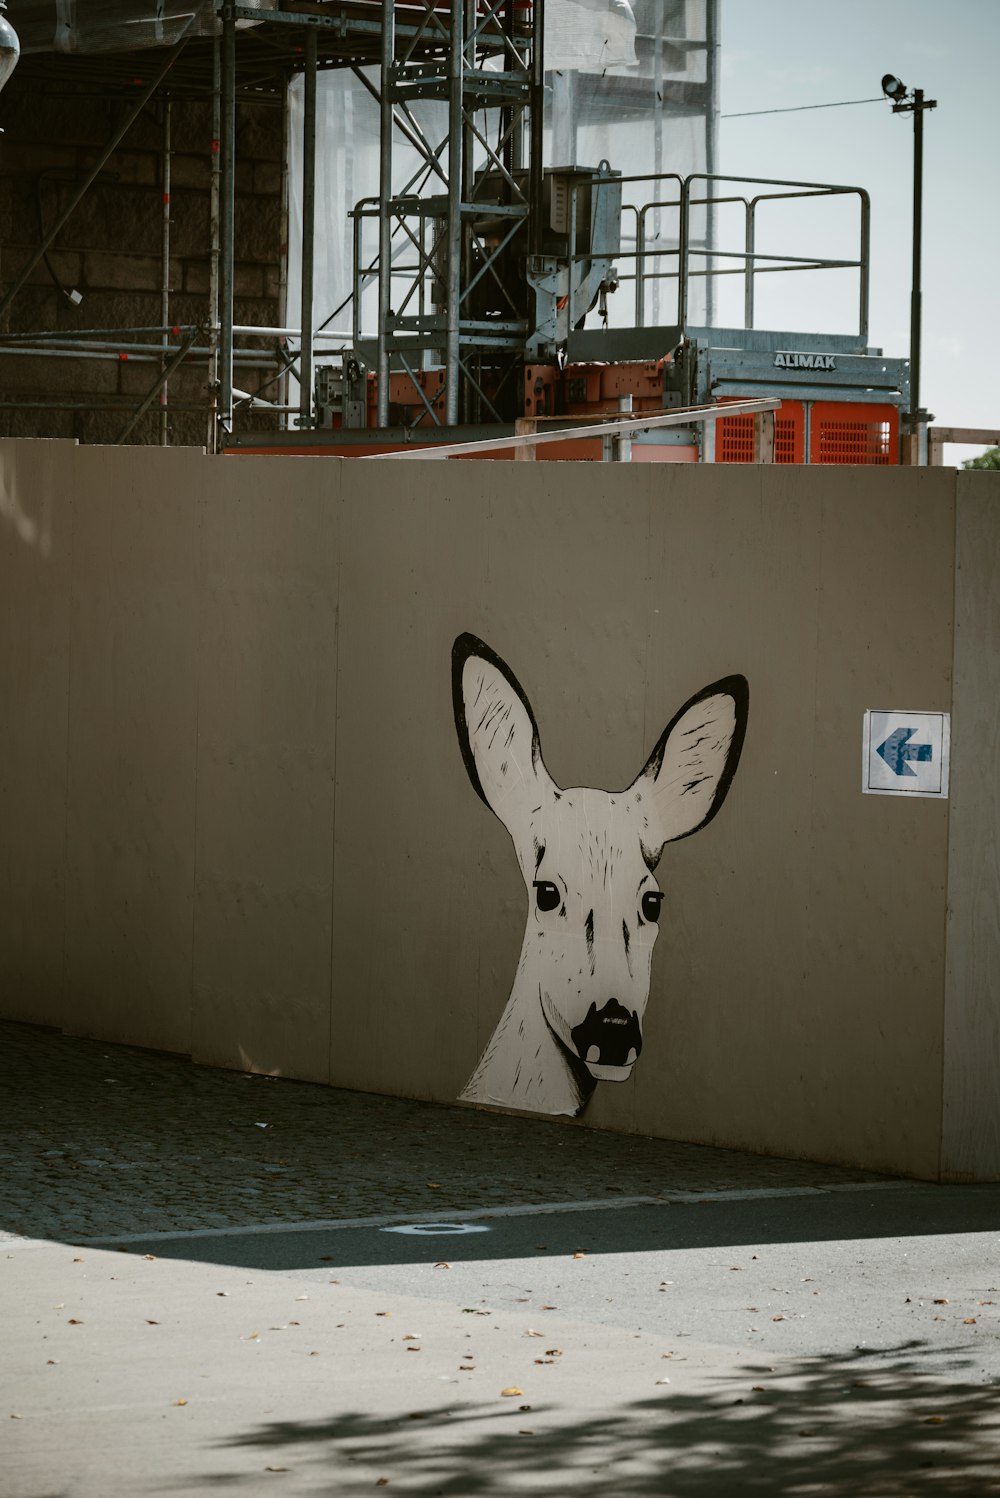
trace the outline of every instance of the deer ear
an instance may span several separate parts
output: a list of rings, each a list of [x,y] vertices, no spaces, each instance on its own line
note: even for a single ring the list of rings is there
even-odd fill
[[[521,815],[529,798],[534,805],[543,786],[553,786],[542,761],[537,724],[526,695],[507,665],[482,641],[469,633],[457,637],[452,652],[453,701],[458,739],[473,788],[510,831]]]
[[[630,790],[636,797],[642,817],[641,837],[644,855],[650,867],[655,867],[666,843],[687,837],[707,824],[721,807],[737,768],[746,731],[749,697],[748,682],[738,674],[716,682],[689,700],[674,717],[656,744],[648,762]]]

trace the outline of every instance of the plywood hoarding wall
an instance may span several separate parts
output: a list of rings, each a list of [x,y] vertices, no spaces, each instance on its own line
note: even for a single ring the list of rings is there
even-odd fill
[[[948,872],[964,865],[969,837],[949,825],[949,804],[860,795],[860,724],[866,707],[952,708],[957,481],[951,471],[342,462],[319,459],[210,459],[193,450],[112,450],[15,441],[0,445],[0,812],[2,816],[0,1010],[5,1016],[335,1085],[450,1101],[461,1092],[507,1001],[524,931],[526,894],[508,833],[471,789],[455,732],[450,657],[455,636],[471,631],[503,657],[532,703],[549,772],[560,786],[629,786],[670,716],[705,685],[738,671],[750,682],[749,726],[739,768],[721,812],[698,835],[668,846],[655,874],[665,894],[639,1058],[627,1082],[599,1082],[583,1120],[594,1126],[938,1176],[948,1081],[962,1048],[945,1027],[946,966],[952,1017],[969,985],[945,954]],[[989,1139],[992,1100],[954,1112],[946,1171],[971,1134]],[[1000,1173],[995,1141],[979,1149],[971,1174]]]

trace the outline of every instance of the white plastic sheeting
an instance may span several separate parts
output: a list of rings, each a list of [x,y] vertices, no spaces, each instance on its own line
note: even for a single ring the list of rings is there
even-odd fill
[[[569,69],[589,73],[600,73],[614,67],[639,65],[635,46],[637,25],[632,6],[625,0],[548,0],[545,9],[545,52],[547,69]]]
[[[89,54],[138,50],[152,47],[173,45],[182,37],[214,35],[220,28],[215,0],[17,0],[10,17],[15,21],[23,53],[54,52]],[[262,9],[267,0],[242,0],[243,4]]]

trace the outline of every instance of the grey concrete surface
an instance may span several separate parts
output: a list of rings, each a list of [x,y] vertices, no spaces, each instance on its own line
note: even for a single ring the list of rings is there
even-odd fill
[[[10,1079],[5,1097],[0,1228],[0,1498],[205,1498],[224,1491],[352,1498],[379,1491],[451,1498],[501,1498],[505,1494],[727,1498],[737,1494],[869,1498],[1000,1493],[1000,1190],[849,1178],[847,1173],[512,1119],[200,1070],[178,1060],[3,1026]],[[272,1129],[295,1170],[272,1185],[265,1170]],[[231,1193],[240,1179],[262,1182],[257,1198]]]

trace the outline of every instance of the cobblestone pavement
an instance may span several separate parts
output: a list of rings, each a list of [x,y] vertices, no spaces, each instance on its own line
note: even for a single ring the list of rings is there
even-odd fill
[[[5,1086],[0,1114],[0,1232],[79,1241],[122,1234],[261,1225],[552,1203],[729,1190],[768,1190],[877,1180],[869,1173],[585,1129],[457,1107],[391,1098],[196,1066],[187,1059],[68,1036],[31,1026],[0,1021]]]

